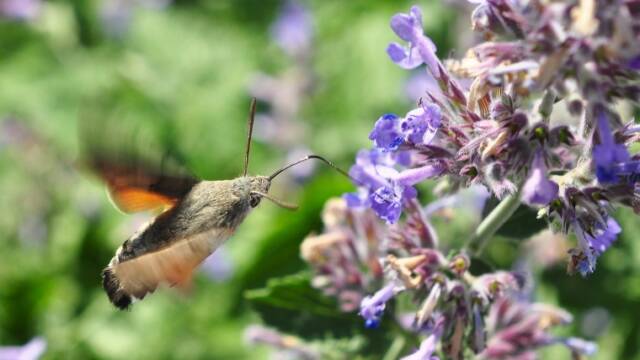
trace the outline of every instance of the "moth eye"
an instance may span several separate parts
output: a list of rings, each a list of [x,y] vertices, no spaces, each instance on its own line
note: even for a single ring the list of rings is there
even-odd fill
[[[250,205],[252,208],[257,206],[260,202],[261,198],[258,196],[251,196],[250,199]]]

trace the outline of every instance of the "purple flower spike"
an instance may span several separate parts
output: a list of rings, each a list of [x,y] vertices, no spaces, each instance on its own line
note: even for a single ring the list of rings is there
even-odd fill
[[[539,205],[546,205],[558,196],[559,187],[558,184],[552,181],[547,178],[547,169],[545,165],[544,160],[540,151],[538,151],[535,155],[529,177],[523,186],[522,197],[525,202],[530,205],[538,204]]]
[[[395,284],[388,284],[373,295],[365,297],[361,302],[359,315],[365,319],[365,326],[368,328],[375,328],[378,326],[387,302],[397,293]]]
[[[397,14],[392,17],[391,23],[391,27],[398,36],[409,43],[409,47],[406,48],[396,43],[392,43],[387,47],[387,52],[393,62],[404,68],[409,69],[415,68],[425,62],[432,73],[438,71],[438,67],[439,61],[436,56],[436,46],[429,38],[424,35],[422,24],[422,15],[420,10],[417,6],[411,7],[410,14]]]
[[[401,123],[401,129],[405,135],[406,140],[414,144],[430,144],[441,124],[442,116],[440,109],[436,104],[427,104],[422,107],[420,107],[409,112]]]
[[[391,151],[396,150],[403,142],[403,138],[400,127],[400,118],[394,114],[385,114],[377,120],[372,131],[369,136],[369,139],[374,141],[375,145],[379,148],[384,150]]]
[[[599,182],[604,184],[609,183],[613,183],[618,181],[618,166],[622,163],[629,161],[630,156],[626,148],[623,144],[616,144],[605,113],[600,110],[598,117],[598,127],[600,140],[600,144],[596,145],[593,150],[593,160],[595,165],[597,178]]]

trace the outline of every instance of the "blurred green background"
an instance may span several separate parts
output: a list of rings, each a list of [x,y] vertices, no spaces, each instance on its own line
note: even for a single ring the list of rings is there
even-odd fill
[[[110,204],[100,180],[79,166],[78,122],[83,112],[102,111],[86,106],[89,98],[103,98],[121,107],[123,124],[132,122],[161,135],[150,152],[171,146],[195,174],[206,179],[229,179],[241,173],[250,90],[259,73],[277,78],[293,67],[311,77],[313,88],[300,97],[294,121],[305,126],[294,133],[295,124],[286,122],[269,131],[291,135],[284,145],[267,137],[255,140],[249,172],[263,175],[284,164],[296,144],[331,159],[347,169],[358,149],[368,147],[367,135],[376,118],[386,112],[406,113],[415,101],[404,93],[409,74],[389,61],[384,51],[388,43],[396,40],[387,23],[394,13],[406,10],[417,1],[304,1],[313,19],[313,42],[303,62],[287,55],[274,41],[269,31],[284,2],[251,0],[181,1],[165,4],[160,1],[74,0],[40,2],[35,16],[18,20],[4,13],[0,23],[0,201],[0,346],[24,344],[37,335],[45,338],[48,344],[44,359],[158,359],[171,358],[206,359],[265,358],[269,349],[245,345],[242,334],[247,325],[262,321],[242,295],[247,290],[264,287],[269,279],[306,269],[297,249],[305,234],[321,230],[320,211],[326,199],[352,189],[348,181],[318,165],[314,174],[303,179],[287,178],[275,183],[271,193],[302,206],[295,214],[265,202],[249,216],[223,250],[232,275],[220,280],[202,270],[189,296],[169,291],[158,291],[128,312],[116,312],[101,289],[100,273],[118,247],[140,225],[145,215],[123,215]],[[640,359],[640,247],[633,235],[640,232],[640,224],[631,213],[618,216],[624,230],[621,239],[599,262],[599,271],[588,279],[565,275],[562,261],[541,271],[536,288],[538,299],[560,304],[577,316],[567,333],[596,339],[601,347],[598,359]],[[439,54],[447,57],[460,42],[459,20],[466,24],[468,13],[457,11],[453,5],[432,1],[418,1],[424,10],[426,31],[439,46]],[[487,262],[505,268],[512,267],[521,251],[520,245],[506,236],[489,248]],[[454,220],[437,222],[442,238],[459,243],[466,234]],[[104,15],[109,6],[120,6],[116,17]],[[258,112],[269,113],[269,102],[260,102]]]

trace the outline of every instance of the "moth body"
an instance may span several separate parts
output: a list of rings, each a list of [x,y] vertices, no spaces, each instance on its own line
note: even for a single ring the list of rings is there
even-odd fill
[[[124,309],[130,305],[133,299],[142,299],[145,295],[154,291],[162,282],[172,286],[185,286],[189,283],[194,269],[232,235],[237,226],[242,222],[252,208],[258,205],[261,199],[260,194],[267,194],[271,181],[265,176],[247,177],[243,176],[232,180],[198,182],[172,207],[158,216],[149,224],[123,243],[103,273],[103,285],[112,303],[119,308]]]

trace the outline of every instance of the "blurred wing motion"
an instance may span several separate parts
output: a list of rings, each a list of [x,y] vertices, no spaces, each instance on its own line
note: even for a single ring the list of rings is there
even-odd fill
[[[175,241],[170,245],[130,259],[126,259],[128,242],[125,243],[103,273],[103,285],[112,303],[120,309],[126,309],[134,299],[142,299],[149,293],[153,292],[161,284],[183,288],[189,287],[194,269],[198,266],[225,240],[231,235],[231,230],[217,229]]]
[[[158,169],[152,169],[146,164],[127,164],[125,160],[118,163],[106,158],[92,157],[89,165],[98,173],[108,186],[109,193],[111,198],[119,209],[128,213],[163,208],[173,207],[181,198],[185,196],[198,181],[193,177],[182,174],[168,174]]]
[[[128,109],[122,111],[112,103],[94,102],[81,114],[79,131],[82,157],[80,161],[104,180],[114,203],[124,212],[131,212],[158,209],[165,211],[122,244],[103,273],[103,286],[113,304],[122,309],[127,308],[135,298],[140,299],[163,283],[172,286],[188,286],[193,270],[229,236],[224,229],[188,235],[183,233],[180,221],[186,221],[177,210],[184,198],[199,181],[182,167],[175,154],[169,154],[167,150],[175,150],[175,145],[171,143],[175,133],[170,122],[163,122],[156,114],[147,123],[138,120],[150,114],[136,114],[134,105],[133,114]]]

